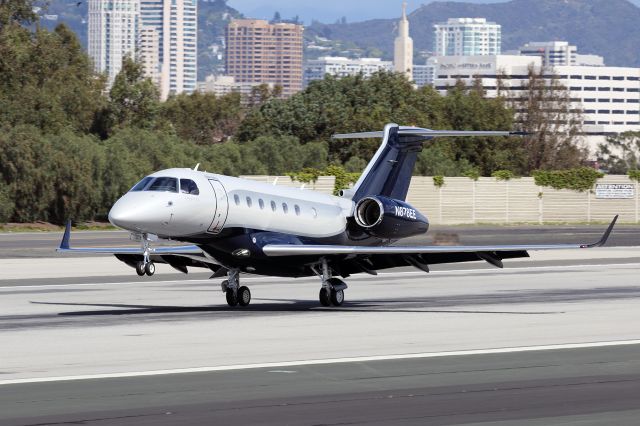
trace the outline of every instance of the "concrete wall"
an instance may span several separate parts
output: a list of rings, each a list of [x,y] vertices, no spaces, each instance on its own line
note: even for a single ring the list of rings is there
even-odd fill
[[[640,201],[637,182],[631,181],[627,176],[607,176],[597,182],[605,184],[633,184],[635,189],[635,196],[631,199],[597,199],[594,191],[580,192],[535,186],[534,178],[520,178],[507,181],[498,181],[494,178],[480,178],[477,182],[465,177],[444,177],[445,184],[441,187],[434,186],[432,177],[415,176],[412,180],[408,196],[408,202],[429,217],[431,223],[437,224],[528,223],[580,223],[609,222],[616,213],[620,215],[620,222],[633,223],[640,223]],[[291,181],[289,177],[250,176],[245,178],[300,188],[303,184]],[[316,183],[305,185],[305,189],[313,189],[326,193],[331,193],[333,189],[334,177],[320,177]]]

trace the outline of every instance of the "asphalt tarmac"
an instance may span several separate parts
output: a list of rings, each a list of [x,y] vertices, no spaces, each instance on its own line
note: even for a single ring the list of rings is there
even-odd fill
[[[87,425],[187,425],[215,424],[314,425],[353,424],[637,425],[640,411],[640,247],[618,247],[588,250],[533,253],[533,258],[508,262],[504,271],[479,263],[437,267],[430,275],[407,269],[387,272],[376,276],[351,276],[343,308],[322,308],[316,300],[320,283],[315,279],[285,280],[279,278],[242,277],[253,293],[253,303],[245,309],[227,307],[218,283],[199,273],[182,276],[161,264],[155,277],[140,278],[112,257],[13,259],[0,260],[0,425],[82,424]]]

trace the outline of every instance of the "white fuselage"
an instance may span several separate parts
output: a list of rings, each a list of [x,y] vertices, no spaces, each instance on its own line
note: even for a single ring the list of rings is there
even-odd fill
[[[169,169],[153,173],[142,189],[133,189],[118,200],[109,213],[109,220],[116,226],[138,233],[155,234],[164,237],[184,237],[204,235],[217,235],[225,229],[238,228],[276,232],[314,238],[323,238],[339,234],[345,231],[348,217],[352,214],[354,203],[349,199],[324,194],[313,191],[278,186],[226,176],[185,169]],[[168,186],[154,186],[155,178],[167,178]],[[194,190],[193,183],[197,188],[197,195]],[[177,186],[171,186],[174,179]]]

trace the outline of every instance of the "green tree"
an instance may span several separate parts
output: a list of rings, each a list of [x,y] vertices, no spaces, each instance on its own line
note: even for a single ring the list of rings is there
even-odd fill
[[[162,119],[168,122],[178,136],[182,139],[191,141],[198,144],[208,144],[225,142],[235,133],[243,117],[240,93],[234,93],[219,97],[211,93],[204,94],[197,92],[191,94],[183,94],[172,97],[160,107],[160,115]]]
[[[0,32],[6,27],[12,24],[23,25],[28,25],[38,20],[37,15],[33,12],[35,1],[31,0],[2,0],[0,3]]]
[[[631,170],[640,170],[640,132],[626,132],[613,136],[608,136],[605,143],[599,145],[597,154],[598,162],[601,168],[612,174],[625,174]]]
[[[522,145],[522,141],[514,138],[494,137],[475,137],[473,138],[456,138],[439,140],[434,143],[434,148],[440,157],[452,159],[463,162],[457,167],[435,167],[443,172],[437,174],[448,175],[457,168],[458,172],[466,170],[471,165],[475,166],[482,175],[489,176],[495,169],[503,169],[522,170],[526,163],[526,152]],[[447,91],[447,95],[443,100],[443,114],[447,122],[447,127],[456,130],[511,130],[513,125],[513,113],[507,106],[503,98],[487,98],[480,80],[476,79],[472,87],[467,87],[464,82],[459,81]]]
[[[104,103],[101,93],[103,89],[103,80],[94,76],[88,57],[83,51],[75,35],[65,25],[59,25],[53,33],[43,29],[32,32],[23,27],[13,25],[0,30],[0,123],[12,125],[31,124],[48,133],[56,133],[68,128],[80,132],[86,132],[92,127],[98,112]]]
[[[523,138],[522,145],[527,153],[526,172],[541,169],[562,169],[580,166],[586,160],[587,152],[582,143],[580,136],[582,132],[582,111],[571,104],[570,93],[567,88],[561,85],[556,75],[547,75],[545,71],[537,71],[530,67],[528,74],[528,81],[517,90],[512,90],[506,83],[506,79],[499,79],[499,89],[501,94],[506,96],[508,103],[516,113],[515,119],[521,129],[530,134]],[[504,167],[513,170],[511,167]]]
[[[155,125],[160,106],[158,89],[150,79],[145,77],[142,64],[133,60],[130,56],[126,56],[123,61],[122,68],[116,77],[109,93],[109,103],[106,108],[99,127],[99,131],[103,137],[113,134],[118,128],[133,127],[152,129]]]

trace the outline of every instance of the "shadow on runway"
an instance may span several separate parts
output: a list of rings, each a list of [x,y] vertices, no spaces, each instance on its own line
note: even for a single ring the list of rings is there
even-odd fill
[[[434,299],[419,300],[413,299],[404,299],[346,302],[340,308],[319,306],[318,302],[312,301],[273,299],[253,299],[256,300],[270,302],[253,304],[248,307],[241,307],[232,308],[226,305],[212,306],[167,306],[145,305],[73,303],[53,302],[30,302],[34,304],[65,306],[75,306],[109,308],[119,308],[84,311],[61,312],[56,315],[63,316],[105,316],[185,313],[214,312],[238,314],[312,312],[348,312],[405,313],[440,314],[444,313],[457,314],[490,314],[513,315],[547,315],[564,313],[556,311],[518,311],[433,309],[437,306],[430,306],[425,301]],[[421,308],[408,309],[407,305],[415,305],[421,303]],[[396,304],[396,308],[391,307]]]

